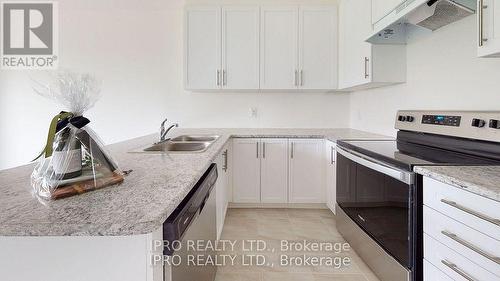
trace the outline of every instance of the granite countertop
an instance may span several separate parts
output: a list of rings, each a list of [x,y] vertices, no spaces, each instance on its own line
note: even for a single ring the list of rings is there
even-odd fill
[[[203,153],[181,153],[159,154],[130,153],[129,151],[143,147],[157,141],[157,134],[142,137],[107,146],[113,156],[123,170],[134,170],[120,186],[114,186],[72,197],[48,202],[43,204],[31,195],[30,176],[34,165],[28,165],[6,170],[0,171],[0,236],[118,236],[150,233],[158,229],[187,194],[217,156],[231,137],[279,137],[302,138],[325,138],[332,141],[343,139],[389,139],[388,137],[350,129],[174,129],[172,136],[184,134],[215,134],[221,137]]]
[[[485,197],[500,202],[500,166],[421,166],[414,169],[416,173],[420,174],[451,185],[456,186],[456,187]]]

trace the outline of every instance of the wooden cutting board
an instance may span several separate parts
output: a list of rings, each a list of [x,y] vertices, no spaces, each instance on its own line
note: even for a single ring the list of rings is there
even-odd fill
[[[72,196],[84,193],[91,191],[96,190],[123,182],[124,178],[123,176],[117,173],[112,174],[101,178],[88,180],[61,187],[59,187],[53,191],[50,198],[55,200]]]

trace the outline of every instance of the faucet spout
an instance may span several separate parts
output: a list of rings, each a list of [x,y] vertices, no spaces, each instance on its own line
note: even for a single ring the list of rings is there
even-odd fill
[[[178,123],[175,123],[170,126],[165,130],[165,129],[164,125],[167,120],[166,119],[163,123],[162,121],[160,136],[160,142],[162,142],[168,140],[166,137],[166,136],[170,130],[174,128],[179,126]]]

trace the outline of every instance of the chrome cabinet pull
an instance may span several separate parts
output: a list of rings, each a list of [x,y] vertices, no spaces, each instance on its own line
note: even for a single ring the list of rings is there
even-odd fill
[[[265,157],[266,153],[266,144],[267,143],[263,142],[263,157],[265,160],[266,155]]]
[[[217,69],[216,74],[216,85],[219,86],[220,86],[220,71],[221,70]]]
[[[224,163],[222,168],[224,172],[227,172],[228,166],[228,151],[227,148],[223,154],[224,158]]]
[[[484,38],[484,9],[488,8],[488,6],[486,5],[484,5],[484,0],[479,0],[478,5],[478,14],[479,22],[478,26],[479,28],[478,32],[479,36],[478,42],[479,40],[479,47],[482,47],[484,44],[488,39],[486,38]]]
[[[472,215],[484,220],[485,220],[498,226],[500,226],[500,219],[496,219],[483,214],[458,204],[456,202],[444,199],[439,200],[443,203],[455,208]]]
[[[440,232],[447,237],[464,246],[475,252],[492,261],[500,265],[500,258],[495,256],[493,256],[474,245],[459,237],[455,234],[448,231],[443,231]]]
[[[364,64],[365,68],[364,66],[365,74],[365,79],[369,78],[369,70],[368,72],[369,64],[369,58],[367,57],[365,57]]]
[[[294,142],[291,142],[291,157],[293,160],[294,156]]]
[[[446,260],[441,260],[441,264],[442,263],[449,268],[467,280],[472,281],[478,281],[472,277],[459,268],[458,269],[457,265]]]
[[[333,165],[335,161],[334,160],[334,148],[335,147],[331,146],[331,154],[330,152],[331,160],[331,165]]]
[[[256,145],[256,158],[259,158],[259,142],[257,142]]]

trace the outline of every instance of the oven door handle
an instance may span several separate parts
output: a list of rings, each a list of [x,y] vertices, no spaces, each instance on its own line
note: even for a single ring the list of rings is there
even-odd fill
[[[361,155],[355,152],[344,149],[346,148],[337,147],[337,152],[343,156],[361,165],[396,179],[400,181],[409,185],[414,184],[415,174],[412,172],[404,171],[388,165],[380,161],[367,156]]]

